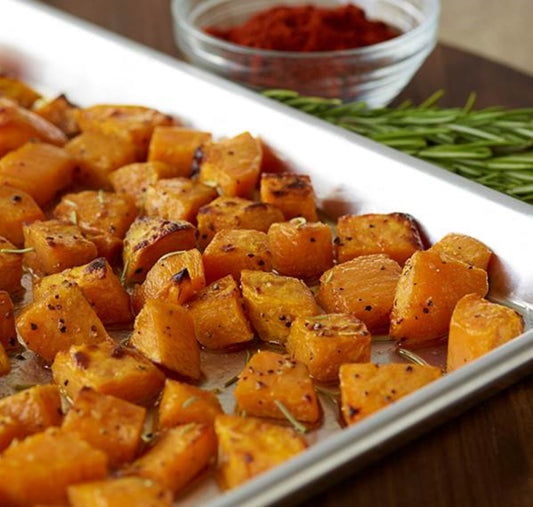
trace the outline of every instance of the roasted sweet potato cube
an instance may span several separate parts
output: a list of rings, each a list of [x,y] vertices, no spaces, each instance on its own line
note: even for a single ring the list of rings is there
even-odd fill
[[[257,186],[262,162],[262,148],[259,140],[251,136],[247,131],[231,139],[225,139],[215,143],[209,143],[203,147],[202,161],[200,165],[199,181],[219,188],[223,195],[228,196],[250,197]]]
[[[88,232],[85,237],[95,244],[97,251],[97,257],[104,257],[110,264],[115,265],[122,260],[123,240],[115,236],[108,234],[98,234],[94,235]]]
[[[371,345],[371,336],[364,323],[352,315],[348,314],[329,314],[308,318],[298,318],[293,322],[286,345],[287,350],[293,358],[307,366],[312,377],[325,382],[331,382],[337,380],[340,366],[345,363],[365,363],[370,361]]]
[[[196,244],[196,228],[187,221],[171,221],[155,217],[140,217],[132,224],[127,233],[124,241],[123,260],[126,267],[125,274],[127,282],[142,282],[152,267],[160,257],[172,252],[193,249]]]
[[[386,214],[348,215],[340,217],[337,224],[336,254],[338,262],[342,263],[361,256],[383,253],[401,265],[416,251],[423,249],[423,244],[418,227],[414,219],[409,215],[401,213]]]
[[[269,351],[260,351],[253,355],[240,375],[234,393],[239,409],[245,411],[248,415],[273,418],[285,420],[286,418],[282,410],[284,406],[297,420],[312,423],[317,422],[320,417],[320,410],[315,390],[307,368],[304,364],[292,359],[288,356]]]
[[[200,351],[195,337],[193,321],[186,309],[173,303],[153,299],[147,301],[136,319],[133,333],[128,343],[141,352],[152,361],[163,366],[167,369],[189,378],[199,379],[201,375],[200,366]]]
[[[345,422],[350,425],[359,421],[405,396],[419,389],[440,377],[442,373],[438,367],[429,366],[398,364],[380,364],[365,363],[363,364],[343,364],[340,369],[340,384],[342,407],[342,412]]]
[[[38,277],[60,272],[68,268],[88,263],[97,256],[97,250],[95,245],[84,237],[79,227],[73,224],[62,223],[56,220],[39,221],[23,227],[23,232],[25,240],[24,247],[32,250],[24,254],[24,264],[29,267]]]
[[[213,201],[218,195],[215,189],[201,183],[185,178],[172,178],[158,181],[152,185],[148,186],[144,204],[145,213],[149,216],[155,216],[171,220],[186,220],[192,223],[196,223],[196,215],[201,207]]]
[[[71,507],[171,507],[173,498],[172,493],[164,489],[156,483],[146,479],[134,477],[125,477],[121,478],[75,485],[68,488],[68,495]]]
[[[451,317],[455,306],[460,299],[467,294],[474,293],[484,298],[488,291],[487,273],[483,270],[455,260],[442,260],[438,253],[430,251],[421,251],[414,254],[405,265],[402,274],[398,283],[391,316],[390,335],[394,340],[400,340],[410,345],[423,345],[443,336],[448,332]]]
[[[227,415],[219,415],[215,421],[215,429],[219,444],[218,471],[218,477],[221,487],[225,489],[232,489],[262,473],[267,471],[301,453],[306,449],[306,441],[291,428],[281,426],[250,417],[242,417]]]
[[[135,461],[126,472],[131,475],[143,477],[154,481],[171,491],[176,492],[184,487],[200,472],[205,468],[216,454],[217,448],[217,443],[213,428],[209,425],[192,423],[171,428],[158,439],[153,447],[144,455]]]
[[[469,265],[482,269],[486,271],[492,256],[492,251],[484,244],[478,240],[469,236],[465,235],[451,233],[445,236],[431,247],[430,250],[437,253],[445,260],[456,260],[464,262]]]
[[[63,94],[55,98],[40,105],[34,109],[34,113],[44,118],[64,132],[65,135],[70,138],[80,134],[79,126],[75,117],[75,112],[78,108],[70,102],[64,94]]]
[[[65,194],[52,213],[57,219],[67,222],[72,222],[79,226],[84,232],[92,234],[107,234],[123,238],[138,214],[138,210],[132,198],[127,195],[100,191],[85,191],[74,194]]]
[[[4,156],[0,161],[0,184],[5,184],[24,191],[30,195],[40,207],[52,201],[58,193],[71,184],[75,163],[66,150],[50,144],[30,142]]]
[[[70,282],[66,281],[50,288],[42,297],[25,308],[16,320],[18,330],[27,347],[50,363],[59,351],[67,351],[73,344],[93,344],[98,343],[109,338],[105,328],[78,286]]]
[[[401,268],[397,262],[382,254],[376,254],[356,258],[336,266],[324,273],[320,280],[318,299],[319,304],[329,313],[350,313],[364,322],[371,332],[383,331],[388,327],[397,284],[401,274]]]
[[[6,185],[0,185],[0,236],[5,238],[12,243],[18,246],[22,246],[24,242],[23,231],[23,225],[38,220],[45,220],[45,215],[30,195],[23,191]]]
[[[32,139],[36,139],[59,146],[64,145],[67,139],[64,133],[51,123],[36,114],[17,105],[8,99],[0,98],[0,158],[7,153],[20,147]]]
[[[236,280],[240,280],[242,269],[268,271],[272,271],[272,256],[267,235],[262,231],[234,229],[232,230],[224,230],[217,232],[203,253],[203,260],[207,282],[209,283],[231,274]]]
[[[70,398],[74,399],[83,387],[89,387],[98,392],[114,396],[136,404],[147,405],[156,398],[163,386],[165,377],[159,369],[137,351],[107,341],[96,345],[83,345],[73,346],[66,352],[61,352],[57,354],[52,367],[54,381],[61,386]]]
[[[307,317],[319,314],[319,309],[309,288],[301,281],[297,279],[259,271],[244,270],[241,274],[241,285],[243,297],[249,318],[259,337],[263,340],[273,342],[284,343],[287,339],[292,323],[296,317]]]
[[[0,505],[30,507],[38,503],[47,504],[67,502],[67,486],[81,482],[102,479],[107,475],[107,456],[102,451],[95,449],[75,435],[66,433],[54,428],[30,437],[6,449],[0,459]]]
[[[0,75],[0,98],[6,98],[12,100],[22,107],[26,108],[30,108],[36,100],[42,96],[26,84],[18,79],[3,75]]]
[[[20,345],[18,341],[15,325],[14,310],[14,305],[9,295],[6,291],[0,290],[0,343],[6,350],[11,351],[19,349]]]
[[[75,161],[76,165],[75,178],[83,186],[100,189],[112,189],[109,177],[111,173],[120,167],[137,161],[136,149],[132,143],[122,138],[97,132],[84,132],[68,142],[65,148]]]
[[[289,173],[269,174],[262,174],[260,188],[261,201],[275,206],[282,211],[286,220],[289,220],[296,217],[302,217],[311,222],[317,222],[317,216],[314,190],[309,176]]]
[[[191,385],[167,379],[165,385],[159,407],[158,424],[158,428],[167,428],[188,423],[202,423],[211,425],[217,415],[223,413],[220,403],[213,392],[203,390]]]
[[[81,290],[103,324],[124,324],[132,321],[132,315],[129,296],[111,267],[104,258],[98,258],[88,264],[74,268],[40,279],[34,279],[33,292],[34,301],[38,301],[48,292],[65,281],[75,283]]]
[[[8,374],[11,370],[11,366],[9,358],[5,349],[1,342],[0,343],[0,376],[3,376]]]
[[[0,237],[0,290],[5,291],[11,294],[19,292],[22,288],[21,283],[23,255],[22,256],[23,250],[19,251],[16,246],[9,242],[6,238]]]
[[[150,142],[148,160],[164,162],[172,166],[176,172],[175,176],[191,177],[192,169],[196,151],[211,140],[211,133],[172,126],[160,126],[155,128]]]
[[[240,291],[232,276],[228,275],[212,284],[200,292],[188,305],[189,311],[193,319],[195,329],[196,339],[205,347],[212,349],[222,349],[237,344],[251,341],[254,335],[243,308],[243,303]]]
[[[524,329],[524,321],[521,315],[509,308],[483,299],[477,294],[468,294],[459,300],[454,309],[451,319],[448,340],[447,371],[451,372],[491,351],[523,333]]]
[[[24,439],[27,435],[22,426],[17,419],[7,416],[0,416],[0,453],[11,444],[12,441],[16,439]]]
[[[116,193],[123,193],[132,197],[139,208],[143,208],[146,194],[149,186],[155,184],[160,180],[177,176],[174,167],[162,162],[153,162],[137,163],[129,164],[118,169],[110,174],[109,178]]]
[[[76,397],[73,405],[65,416],[62,426],[62,430],[69,433],[74,433],[87,442],[93,447],[101,450],[107,454],[110,466],[115,468],[134,459],[141,440],[141,435],[146,414],[146,409],[115,397],[99,393],[87,388],[83,388]]]

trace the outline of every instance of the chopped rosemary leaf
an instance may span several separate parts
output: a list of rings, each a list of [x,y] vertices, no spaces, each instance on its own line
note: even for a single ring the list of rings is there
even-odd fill
[[[20,392],[31,388],[35,386],[37,384],[15,384],[13,387],[13,389]]]
[[[331,281],[333,277],[334,274],[333,271],[330,271],[326,277],[325,282],[324,280],[324,285],[328,285]]]
[[[101,188],[98,192],[98,199],[101,204],[104,204],[105,200],[105,194],[103,190]]]
[[[0,253],[5,254],[21,254],[28,253],[34,251],[34,247],[27,247],[29,248],[17,249],[11,249],[7,248],[3,249],[0,249]]]
[[[390,342],[394,341],[391,337],[387,336],[373,336],[372,339],[372,343],[379,343]]]
[[[274,402],[278,408],[285,417],[292,425],[297,432],[304,434],[307,432],[307,428],[296,419],[283,403],[276,399]]]
[[[73,224],[77,225],[78,223],[78,219],[77,212],[74,210],[73,210],[70,215],[70,219]]]
[[[127,271],[128,273],[129,262],[125,262],[122,272],[121,271],[120,281],[123,286],[126,285]]]
[[[237,382],[239,378],[238,375],[236,375],[232,377],[224,383],[224,388],[230,387],[232,385]]]
[[[193,396],[189,398],[182,404],[182,408],[186,409],[200,399],[196,396]]]
[[[179,250],[181,251],[176,251],[170,252],[164,255],[158,259],[158,263],[160,261],[162,261],[170,257],[181,254],[185,252],[185,250]]]
[[[428,366],[428,363],[426,361],[416,354],[406,349],[400,348],[397,351],[397,353],[401,358],[411,362],[412,363],[418,365],[424,366]]]
[[[63,203],[64,202],[70,206],[74,207],[78,207],[78,204],[75,202],[69,199],[63,199]]]

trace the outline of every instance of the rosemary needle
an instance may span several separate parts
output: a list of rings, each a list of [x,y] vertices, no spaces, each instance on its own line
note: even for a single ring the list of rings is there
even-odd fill
[[[406,349],[400,348],[397,351],[398,355],[403,359],[407,360],[414,364],[424,366],[428,366],[428,363],[426,361],[416,354]]]
[[[307,432],[307,428],[297,420],[291,412],[287,408],[282,402],[276,399],[274,402],[278,408],[285,417],[292,425],[297,432],[304,434]]]

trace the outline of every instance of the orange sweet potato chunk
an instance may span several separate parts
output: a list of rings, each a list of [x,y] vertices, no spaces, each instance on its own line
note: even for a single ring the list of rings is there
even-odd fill
[[[0,290],[0,343],[6,350],[11,351],[19,349],[20,345],[18,341],[15,325],[14,310],[14,305],[9,295],[6,291]]]
[[[21,284],[23,256],[21,253],[17,253],[17,247],[4,238],[0,236],[0,290],[5,291],[11,294],[19,292],[22,288]]]
[[[219,485],[224,489],[232,489],[288,460],[304,451],[307,447],[304,439],[291,428],[276,425],[251,417],[242,417],[227,415],[221,415],[216,418],[215,429],[219,443],[218,472]]]
[[[304,364],[294,360],[288,356],[268,351],[260,351],[253,355],[239,376],[234,395],[240,410],[244,410],[248,415],[286,420],[285,416],[280,408],[280,403],[299,421],[314,423],[320,419],[320,410],[315,390],[307,368]]]
[[[18,79],[4,75],[0,75],[0,98],[6,98],[15,102],[23,108],[30,108],[36,100],[37,100],[42,96],[26,84]]]
[[[0,453],[10,445],[13,440],[17,439],[21,439],[26,438],[27,434],[22,426],[17,419],[7,416],[0,416]]]
[[[5,349],[1,342],[0,344],[0,377],[8,374],[11,370],[11,366],[9,358]]]
[[[391,316],[390,336],[396,340],[400,340],[410,345],[423,345],[445,335],[448,331],[453,310],[458,301],[467,294],[474,293],[484,298],[488,291],[487,273],[483,270],[455,260],[443,260],[436,252],[428,251],[421,251],[415,253],[405,265],[398,284]]]
[[[488,247],[478,240],[469,236],[465,235],[451,233],[447,235],[432,246],[429,250],[439,254],[445,260],[457,260],[481,269],[487,270],[492,255],[492,251]]]
[[[524,321],[521,315],[507,307],[487,301],[477,294],[468,294],[459,300],[455,307],[451,318],[448,342],[447,371],[451,372],[480,357],[510,340],[524,333]]]
[[[429,366],[398,364],[379,364],[366,363],[364,364],[343,364],[340,369],[340,384],[342,408],[342,412],[345,422],[350,425],[359,421],[437,379],[443,374],[438,367]]]
[[[104,257],[110,264],[115,265],[121,261],[123,248],[123,240],[115,236],[107,234],[98,234],[94,235],[88,232],[85,237],[92,242],[96,247],[98,257]]]
[[[376,254],[356,258],[336,266],[321,276],[318,297],[319,304],[329,313],[350,313],[364,322],[371,332],[378,332],[387,328],[401,269],[398,263],[383,254]]]
[[[75,112],[78,108],[71,103],[69,101],[66,96],[63,94],[41,105],[34,109],[34,113],[42,117],[60,129],[69,138],[73,137],[79,134],[80,130],[75,116]]]

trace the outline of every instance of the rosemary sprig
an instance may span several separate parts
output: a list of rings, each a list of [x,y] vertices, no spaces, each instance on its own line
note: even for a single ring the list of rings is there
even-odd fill
[[[0,249],[0,253],[3,254],[21,254],[28,253],[34,251],[34,247],[26,247],[28,248],[16,249],[12,249],[8,248]]]
[[[285,406],[282,402],[276,399],[274,402],[278,408],[285,417],[292,425],[297,432],[304,434],[307,432],[307,428],[297,420],[291,412]]]
[[[397,351],[397,353],[401,358],[406,360],[414,364],[424,366],[428,366],[428,363],[426,361],[416,354],[406,349],[400,348]]]
[[[124,264],[123,269],[120,276],[120,281],[123,286],[125,286],[127,283],[127,275],[129,267],[129,263],[127,260]]]

